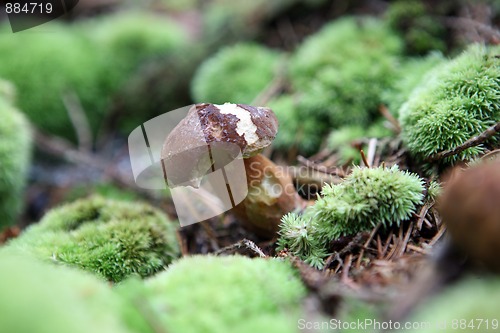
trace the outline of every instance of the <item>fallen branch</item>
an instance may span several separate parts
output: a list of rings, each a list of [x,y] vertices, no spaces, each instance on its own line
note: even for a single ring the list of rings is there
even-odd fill
[[[78,140],[79,146],[79,150],[87,152],[91,151],[92,145],[92,131],[89,122],[79,98],[77,94],[73,91],[69,91],[62,95],[62,100],[64,104],[69,118],[72,124],[76,134]]]
[[[255,97],[251,104],[251,105],[264,106],[272,99],[279,94],[279,93],[283,88],[285,84],[285,66],[282,65],[277,69],[276,74],[272,81]]]
[[[499,122],[489,128],[479,135],[472,138],[466,141],[462,144],[450,150],[440,152],[435,154],[431,156],[426,159],[427,162],[434,162],[454,155],[458,154],[467,149],[472,147],[477,146],[483,143],[499,132],[500,132],[500,122]]]
[[[236,243],[225,247],[213,253],[216,255],[220,255],[228,252],[235,251],[242,248],[245,248],[253,252],[262,258],[266,258],[267,257],[261,249],[253,242],[247,239],[244,239]]]
[[[98,156],[94,155],[89,152],[85,152],[78,149],[72,144],[64,139],[46,134],[41,132],[32,126],[32,132],[34,136],[34,141],[38,149],[47,153],[63,159],[74,164],[83,164],[100,171],[111,181],[119,186],[133,189],[147,197],[155,200],[158,198],[153,191],[149,191],[142,189],[137,186],[132,178],[120,173],[113,169],[114,163],[104,160]]]
[[[441,19],[445,22],[444,23],[450,26],[455,28],[464,29],[468,30],[473,29],[479,34],[489,38],[490,41],[498,43],[500,40],[500,31],[492,26],[477,21],[469,18],[461,17],[445,17]]]
[[[319,164],[304,157],[299,155],[298,157],[297,155],[297,160],[300,164],[319,172],[326,174],[333,175],[340,177],[344,177],[346,176],[346,172],[341,168],[337,167],[333,168],[329,168],[323,165]]]
[[[393,116],[385,105],[380,105],[379,110],[382,116],[388,120],[394,128],[394,130],[398,135],[401,131],[401,127],[397,119]]]

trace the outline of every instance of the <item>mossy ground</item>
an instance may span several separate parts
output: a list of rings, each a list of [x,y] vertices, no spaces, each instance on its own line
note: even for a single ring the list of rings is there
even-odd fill
[[[100,197],[94,197],[74,202],[53,210],[38,223],[9,244],[7,248],[12,251],[22,253],[46,261],[74,266],[93,273],[112,282],[118,282],[130,276],[146,277],[166,268],[178,254],[178,244],[175,235],[175,226],[159,211],[148,205],[123,201],[117,201]]]
[[[0,122],[0,170],[9,169],[8,178],[0,174],[0,225],[19,224],[0,233],[0,294],[0,331],[7,329],[9,333],[105,331],[130,333],[189,332],[294,332],[300,318],[312,321],[399,320],[477,316],[498,313],[498,304],[488,300],[487,294],[495,295],[498,276],[485,279],[487,267],[445,245],[447,223],[440,212],[440,200],[450,166],[466,168],[500,157],[497,131],[483,141],[460,151],[461,145],[499,121],[498,30],[500,7],[492,1],[347,1],[304,0],[240,3],[226,0],[177,2],[149,1],[87,12],[91,19],[78,13],[52,24],[55,34],[0,35],[0,75],[13,83],[0,82],[0,103],[24,112],[36,131],[36,154],[33,162],[20,162],[29,155],[6,144],[3,132],[27,144],[30,137],[7,116]],[[281,125],[274,145],[263,153],[281,165],[292,164],[290,175],[306,201],[283,220],[280,237],[265,240],[245,229],[231,213],[180,229],[165,221],[175,221],[176,212],[171,198],[137,188],[130,174],[126,138],[128,131],[154,116],[196,101],[258,103],[273,107]],[[88,120],[95,145],[81,146],[63,98],[76,95]],[[462,280],[471,270],[485,280],[459,282],[454,292],[452,281]],[[21,175],[27,174],[22,165],[32,166],[26,191],[21,193]],[[427,304],[429,290],[444,298]],[[438,160],[428,159],[448,149],[452,155]],[[496,196],[480,203],[497,207]],[[94,192],[106,197],[78,200]],[[221,257],[235,252],[245,256]],[[457,202],[461,209],[471,208]]]

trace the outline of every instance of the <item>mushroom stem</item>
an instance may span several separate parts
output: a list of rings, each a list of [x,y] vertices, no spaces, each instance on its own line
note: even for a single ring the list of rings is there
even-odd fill
[[[248,194],[245,199],[232,210],[232,211],[241,221],[246,228],[251,230],[263,237],[271,238],[276,236],[282,216],[289,212],[302,207],[303,201],[297,193],[293,184],[292,179],[285,168],[278,166],[260,153],[254,156],[244,159],[244,163],[246,172],[248,189]]]

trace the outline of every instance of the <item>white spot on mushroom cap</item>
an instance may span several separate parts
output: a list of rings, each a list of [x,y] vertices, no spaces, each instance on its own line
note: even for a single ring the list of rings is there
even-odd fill
[[[236,116],[239,120],[237,124],[236,132],[241,136],[243,136],[248,145],[251,145],[255,143],[259,140],[257,133],[257,127],[252,121],[250,112],[240,107],[236,104],[230,103],[225,103],[221,105],[214,105],[219,109],[221,114],[231,114]]]

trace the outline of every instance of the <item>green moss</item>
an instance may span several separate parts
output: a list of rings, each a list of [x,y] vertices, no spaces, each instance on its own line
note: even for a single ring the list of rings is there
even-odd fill
[[[70,191],[65,196],[64,201],[69,202],[85,197],[89,196],[93,194],[101,196],[105,198],[113,199],[123,201],[128,201],[132,202],[140,199],[140,195],[137,193],[129,189],[118,188],[115,184],[109,183],[98,183],[94,184],[79,185],[72,187]]]
[[[291,95],[282,95],[271,100],[267,104],[274,112],[279,122],[279,131],[273,143],[273,147],[278,150],[287,151],[293,148],[297,148],[298,152],[314,152],[317,147],[321,144],[322,138],[318,133],[318,124],[317,119],[309,118],[301,121],[300,112],[298,107],[296,98]]]
[[[6,102],[13,104],[15,103],[16,96],[16,92],[15,87],[11,82],[4,80],[0,78],[0,99],[2,99]]]
[[[161,112],[158,106],[150,101],[155,98],[151,84],[144,83],[144,78],[148,76],[150,64],[169,62],[169,66],[183,67],[179,64],[186,59],[192,58],[192,54],[183,54],[182,60],[172,59],[175,52],[191,52],[187,50],[183,51],[188,44],[189,40],[188,33],[166,16],[156,15],[141,11],[124,11],[83,22],[76,27],[91,40],[100,51],[100,65],[102,69],[99,83],[100,89],[108,95],[110,100],[108,106],[114,113],[114,126],[123,133],[127,135],[135,128]],[[178,99],[177,95],[171,93],[172,88],[182,80],[177,77],[185,74],[181,72],[168,77],[162,77],[161,80],[172,84],[162,91],[162,95],[168,95],[172,106]],[[158,83],[158,78],[154,84],[165,86],[165,83]]]
[[[80,22],[74,25],[52,23],[44,30],[15,34],[3,32],[0,36],[0,51],[2,58],[0,65],[0,75],[16,85],[19,95],[19,106],[28,116],[33,123],[45,131],[75,141],[76,137],[63,97],[75,94],[95,135],[100,129],[119,93],[133,77],[143,63],[163,56],[186,43],[187,38],[185,33],[173,23],[163,18],[138,12],[125,12],[108,16],[104,19],[95,19]],[[154,111],[139,109],[133,114],[136,118],[136,127],[149,118]],[[136,99],[144,99],[148,96],[132,94]],[[128,92],[128,99],[132,98]]]
[[[267,20],[271,19],[279,13],[294,4],[298,0],[280,0],[268,1],[266,0],[242,1],[237,2],[229,0],[214,0],[204,4],[202,21],[204,38],[211,40],[216,40],[220,45],[220,41],[237,40],[254,37]]]
[[[178,254],[178,247],[173,224],[167,220],[164,214],[150,206],[144,204],[115,201],[98,197],[93,197],[74,202],[52,210],[36,225],[32,226],[18,238],[9,243],[8,247],[16,251],[29,254],[41,259],[74,266],[94,273],[110,281],[117,282],[131,275],[146,277],[164,269]]]
[[[329,149],[337,152],[339,160],[338,163],[343,164],[351,162],[355,165],[359,165],[361,162],[360,150],[353,145],[355,143],[359,143],[364,151],[367,152],[367,144],[362,144],[362,140],[366,141],[371,138],[376,138],[378,139],[386,137],[391,137],[395,133],[384,125],[384,121],[379,120],[373,123],[367,129],[356,125],[344,126],[331,132],[328,138],[327,145]]]
[[[426,77],[432,70],[434,68],[445,63],[446,59],[439,53],[432,53],[424,57],[417,57],[409,58],[403,61],[398,71],[397,79],[395,79],[390,89],[386,90],[383,95],[383,99],[389,110],[396,118],[399,114],[399,111],[402,106],[408,99],[415,88],[424,81]]]
[[[242,43],[223,48],[212,57],[205,61],[199,68],[196,73],[192,83],[192,91],[193,99],[197,102],[207,102],[219,104],[227,102],[249,104],[272,82],[278,69],[280,58],[279,53],[255,44],[250,44]]]
[[[126,282],[117,288],[136,308],[138,312],[144,313],[144,317],[155,319],[150,323],[159,326],[170,333],[211,332],[217,333],[234,332],[296,332],[301,299],[305,296],[305,289],[289,264],[278,260],[255,259],[239,256],[218,257],[208,256],[195,256],[182,259],[170,266],[168,270],[144,281],[144,284],[138,284],[133,281]],[[137,331],[143,333],[152,333],[152,330]]]
[[[92,333],[96,332],[125,333],[130,332],[119,319],[120,309],[123,305],[121,299],[113,293],[107,284],[86,273],[65,267],[60,267],[5,253],[1,253],[0,258],[0,295],[0,331],[12,333],[30,333],[34,332],[43,333]]]
[[[350,17],[338,20],[324,27],[321,31],[310,37],[302,44],[293,57],[291,63],[291,77],[294,88],[301,96],[300,107],[303,119],[310,117],[318,117],[318,123],[326,122],[331,128],[356,123],[362,126],[369,123],[378,116],[378,108],[381,103],[381,94],[391,83],[396,71],[398,63],[398,56],[401,50],[401,42],[398,37],[387,28],[382,22],[372,18]]]
[[[158,58],[165,57],[176,48],[180,48],[186,44],[188,39],[186,33],[178,26],[165,17],[149,14],[145,12],[135,11],[129,12],[125,11],[84,22],[79,28],[87,34],[101,51],[101,60],[106,71],[105,79],[103,87],[106,91],[116,92],[126,84],[135,71],[139,69],[141,64]]]
[[[462,144],[467,140],[479,134],[500,120],[500,68],[499,47],[488,48],[478,45],[473,45],[459,56],[436,69],[423,83],[414,90],[408,101],[400,110],[400,120],[403,130],[402,134],[404,142],[414,156],[419,160],[423,160],[427,157],[439,152],[452,149]],[[442,167],[452,165],[459,161],[467,161],[479,156],[484,150],[484,144],[464,150],[459,154],[443,159],[434,165]]]
[[[443,191],[441,184],[436,181],[431,181],[427,189],[426,201],[431,202],[429,203],[434,203],[442,193]]]
[[[359,232],[368,231],[380,223],[384,228],[399,224],[410,217],[415,211],[417,206],[423,202],[423,193],[424,189],[422,180],[416,175],[399,170],[397,166],[389,168],[355,168],[352,172],[340,185],[324,185],[320,198],[300,216],[293,213],[285,216],[280,226],[280,238],[278,242],[280,250],[286,248],[313,266],[322,267],[322,259],[326,254],[328,245],[330,241],[346,235],[353,235]],[[307,246],[301,245],[305,242]]]
[[[484,278],[468,277],[462,281],[444,290],[441,294],[437,295],[424,303],[417,310],[410,319],[413,322],[428,322],[436,324],[440,324],[440,326],[433,325],[425,329],[425,332],[438,332],[475,331],[486,332],[498,330],[499,326],[498,315],[500,311],[500,304],[498,300],[500,297],[500,280],[497,278]],[[446,322],[445,328],[441,325]]]
[[[75,139],[75,131],[69,118],[68,113],[62,98],[71,94],[76,94],[83,108],[92,128],[97,128],[102,120],[104,107],[108,97],[100,91],[97,83],[101,74],[98,51],[90,41],[75,33],[72,28],[61,24],[51,24],[47,31],[31,31],[27,33],[0,33],[0,53],[2,57],[0,64],[0,75],[14,84],[17,89],[19,107],[33,123],[45,131],[62,136],[66,138]]]
[[[339,305],[337,312],[335,316],[339,320],[344,323],[361,322],[363,323],[368,322],[383,322],[382,311],[381,304],[370,303],[354,297],[345,297]],[[360,328],[354,327],[347,328],[344,326],[341,332],[359,332]],[[372,329],[366,324],[366,330],[373,333],[378,332],[376,329]]]
[[[17,216],[20,212],[23,200],[23,189],[25,185],[30,162],[31,144],[31,133],[25,117],[6,100],[5,95],[0,92],[0,125],[0,231],[5,227],[14,224]],[[9,87],[9,95],[13,90],[6,83],[3,87]]]
[[[322,190],[322,195],[313,206],[314,215],[328,240],[344,235],[354,234],[360,231],[367,231],[379,224],[386,227],[399,224],[410,217],[418,205],[422,203],[424,190],[422,181],[417,175],[399,170],[397,166],[389,168],[355,168],[349,176],[339,185],[326,185]]]
[[[355,164],[359,164],[360,160],[360,154],[359,149],[352,146],[352,143],[357,140],[359,140],[366,137],[366,131],[360,126],[352,125],[350,126],[344,126],[338,129],[332,131],[329,136],[327,142],[328,148],[338,152],[340,159],[339,163],[343,164],[349,161],[353,161]]]
[[[441,20],[433,16],[428,11],[423,2],[418,0],[400,0],[392,3],[386,13],[386,19],[391,27],[400,32],[404,40],[407,53],[412,54],[424,54],[433,50],[446,51],[445,34],[446,30]]]

